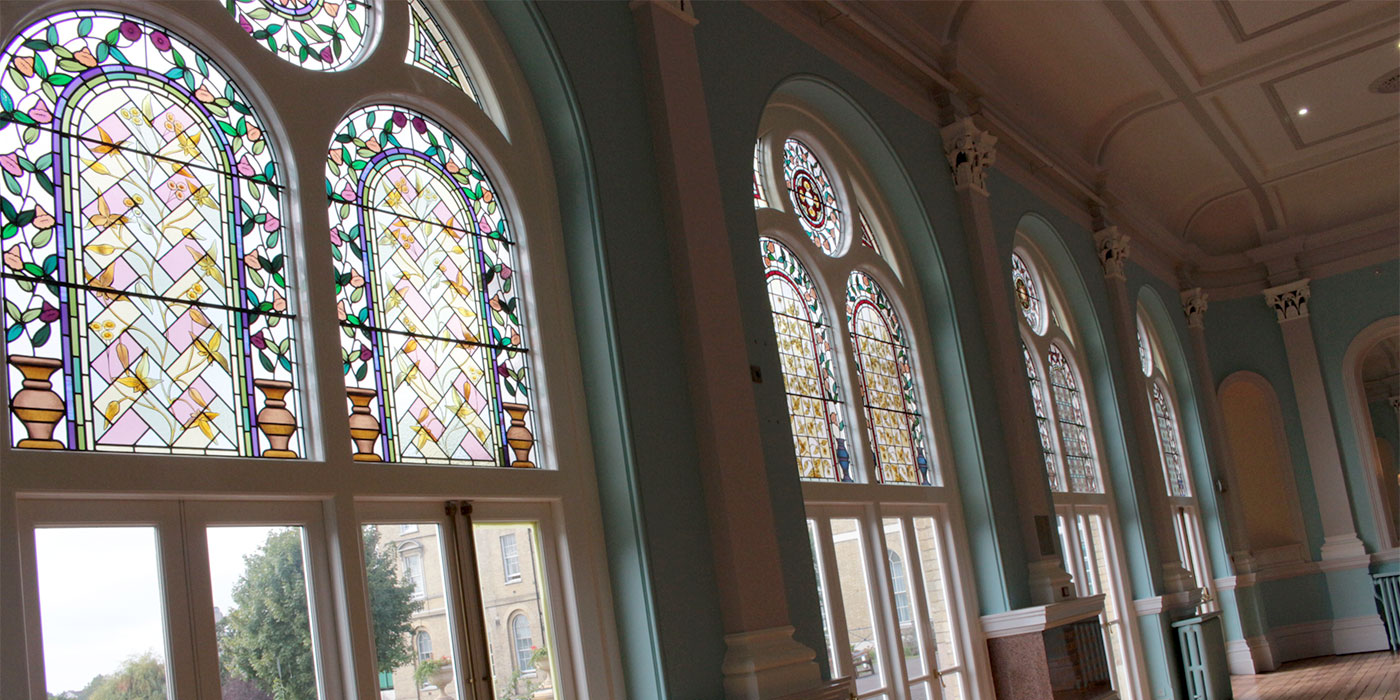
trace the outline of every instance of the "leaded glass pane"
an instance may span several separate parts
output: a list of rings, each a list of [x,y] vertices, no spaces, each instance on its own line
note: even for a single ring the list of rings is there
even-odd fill
[[[835,255],[842,242],[843,230],[841,207],[833,187],[822,165],[813,152],[801,142],[794,139],[784,141],[783,158],[784,181],[789,193],[791,202],[805,232],[822,251],[829,255]]]
[[[861,241],[862,245],[873,250],[878,254],[884,256],[863,212],[857,211],[857,219],[861,233]]]
[[[1039,438],[1048,481],[1052,490],[1059,491],[1063,490],[1056,464],[1054,444],[1044,401],[1043,389],[1031,355],[1026,345],[1022,343],[1022,350],[1036,418]]]
[[[772,206],[767,202],[765,180],[763,173],[762,141],[760,140],[755,143],[753,158],[753,192],[755,208],[766,208]]]
[[[1191,492],[1178,440],[1175,413],[1159,382],[1153,382],[1150,386],[1150,396],[1156,424],[1159,449],[1162,457],[1169,494],[1175,497],[1189,497]]]
[[[148,20],[101,10],[57,13],[28,27],[0,56],[0,170],[6,188],[2,295],[7,318],[4,349],[16,393],[27,378],[30,388],[12,398],[12,431],[19,447],[159,453],[294,457],[302,450],[294,412],[299,403],[291,302],[279,175],[263,126],[244,95],[221,69],[190,44]]]
[[[327,183],[345,378],[352,407],[351,427],[358,460],[489,466],[531,467],[530,388],[513,243],[495,189],[479,164],[456,137],[428,117],[402,107],[379,105],[356,110],[338,126],[328,154]]]
[[[761,238],[760,242],[797,456],[800,476],[805,479],[853,481],[850,471],[844,407],[835,369],[831,329],[809,273],[792,252],[774,239]]]
[[[847,321],[856,355],[862,400],[865,409],[878,478],[883,482],[929,485],[934,482],[927,457],[922,415],[920,410],[910,348],[905,333],[887,296],[875,280],[858,270],[850,276],[847,288]]]
[[[421,0],[409,0],[411,31],[409,45],[405,62],[425,70],[462,90],[475,102],[480,102],[473,80],[465,68],[454,46],[447,38],[441,26]]]
[[[1137,321],[1136,330],[1136,336],[1140,360],[1142,371],[1145,376],[1151,376],[1153,372],[1154,360],[1145,330],[1140,316]]]
[[[227,10],[237,21],[240,28],[260,44],[284,60],[307,69],[323,71],[339,71],[350,67],[364,49],[369,33],[371,3],[367,0],[342,0],[336,3],[325,0],[220,0]]]
[[[1052,345],[1047,358],[1049,380],[1055,404],[1055,411],[1062,445],[1065,465],[1071,491],[1090,493],[1101,492],[1087,424],[1087,415],[1083,407],[1079,383],[1074,370],[1057,345]]]
[[[1012,253],[1012,264],[1013,285],[1018,306],[1033,331],[1039,335],[1045,331],[1046,314],[1045,303],[1037,279],[1023,258],[1017,253]]]

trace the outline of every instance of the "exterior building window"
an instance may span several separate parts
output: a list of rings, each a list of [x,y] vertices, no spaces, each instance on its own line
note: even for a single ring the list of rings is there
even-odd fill
[[[403,572],[404,579],[412,584],[415,598],[423,599],[426,595],[424,581],[424,574],[423,557],[421,548],[415,547],[402,552]]]
[[[521,573],[515,533],[507,533],[500,536],[500,546],[504,578],[507,583],[521,581]]]
[[[432,659],[433,655],[433,647],[430,635],[425,631],[419,631],[415,637],[415,647],[417,656],[419,661],[427,661]]]
[[[516,670],[523,674],[536,672],[533,665],[534,648],[529,623],[524,614],[516,614],[511,619],[510,623],[511,637],[515,660]]]
[[[898,623],[902,627],[912,622],[912,615],[908,595],[906,576],[902,560],[896,552],[891,550],[888,554],[891,580],[893,588]]]

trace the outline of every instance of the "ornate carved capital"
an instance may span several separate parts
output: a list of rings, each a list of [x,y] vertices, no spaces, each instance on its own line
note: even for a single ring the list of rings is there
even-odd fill
[[[1180,297],[1183,309],[1188,321],[1188,326],[1195,328],[1203,328],[1204,322],[1204,314],[1208,307],[1208,295],[1199,287],[1181,291]]]
[[[1120,232],[1116,226],[1108,226],[1095,233],[1095,240],[1098,246],[1099,259],[1104,271],[1105,276],[1110,279],[1125,280],[1124,264],[1128,256],[1130,237]]]
[[[1308,306],[1310,295],[1310,278],[1304,278],[1293,282],[1266,289],[1263,293],[1265,300],[1275,311],[1279,323],[1305,318],[1309,315]]]
[[[942,128],[941,132],[945,154],[952,172],[956,189],[961,190],[968,188],[987,196],[986,182],[987,172],[996,159],[995,145],[997,141],[996,137],[977,127],[970,117],[965,117]]]

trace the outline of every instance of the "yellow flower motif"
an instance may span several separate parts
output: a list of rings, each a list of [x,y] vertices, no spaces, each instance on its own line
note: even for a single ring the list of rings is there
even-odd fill
[[[185,294],[186,297],[192,300],[197,299],[205,290],[204,286],[199,282],[195,282],[190,287]]]

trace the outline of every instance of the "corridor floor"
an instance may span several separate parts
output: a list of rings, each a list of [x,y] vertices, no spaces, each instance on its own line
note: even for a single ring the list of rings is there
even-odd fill
[[[1400,700],[1400,656],[1384,652],[1323,657],[1285,663],[1275,672],[1264,674],[1232,677],[1231,682],[1235,700]]]

